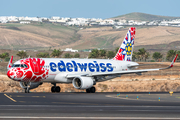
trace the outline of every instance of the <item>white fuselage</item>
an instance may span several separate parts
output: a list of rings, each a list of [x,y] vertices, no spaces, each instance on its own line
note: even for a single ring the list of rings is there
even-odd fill
[[[72,81],[72,79],[67,79],[66,76],[69,75],[73,75],[77,76],[79,75],[97,73],[109,73],[117,71],[125,71],[129,70],[128,65],[138,65],[138,64],[134,62],[124,61],[113,60],[105,59],[72,59],[54,58],[29,58],[25,60],[20,60],[14,63],[14,65],[19,64],[27,64],[27,66],[31,67],[26,70],[23,68],[22,68],[24,71],[24,75],[20,78],[14,78],[14,80],[22,81],[26,81],[25,76],[26,78],[25,73],[26,75],[27,71],[32,71],[33,76],[31,78],[35,77],[36,79],[39,77],[41,77],[40,81],[45,82],[54,82],[67,83],[71,83]],[[34,82],[35,79],[31,79],[33,80],[29,80],[29,82]],[[28,61],[29,62],[24,62],[24,61]],[[38,63],[38,59],[40,59],[39,61]],[[13,69],[14,67],[10,68]],[[20,69],[19,69],[19,70],[23,71]],[[17,69],[16,72],[18,71]]]

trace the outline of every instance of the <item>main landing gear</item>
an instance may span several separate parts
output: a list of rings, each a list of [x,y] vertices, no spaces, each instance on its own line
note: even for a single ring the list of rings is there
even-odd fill
[[[52,83],[54,86],[51,87],[51,92],[55,93],[53,92],[55,92],[59,93],[61,90],[62,89],[58,86],[56,86],[56,83]]]
[[[94,87],[90,87],[92,88],[86,89],[86,93],[95,93],[96,92],[96,88]]]

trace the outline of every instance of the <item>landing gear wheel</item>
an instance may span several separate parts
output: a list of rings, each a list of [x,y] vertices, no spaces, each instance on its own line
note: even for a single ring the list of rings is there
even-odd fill
[[[58,86],[52,86],[51,88],[51,92],[54,92],[52,93],[57,92],[59,93],[61,90],[62,89]]]
[[[90,89],[86,89],[86,93],[90,93]]]
[[[91,87],[90,90],[91,93],[95,93],[96,91],[95,87]]]
[[[56,87],[55,88],[55,92],[58,92],[58,94],[61,90],[59,86],[58,86]]]
[[[55,93],[53,92],[55,92],[55,88],[57,87],[53,86],[51,88],[51,92]]]
[[[95,93],[96,90],[95,87],[90,87],[92,88],[86,89],[86,93]]]

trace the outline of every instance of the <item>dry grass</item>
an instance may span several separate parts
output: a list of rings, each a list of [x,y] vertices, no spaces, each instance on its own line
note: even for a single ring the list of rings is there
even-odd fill
[[[115,47],[120,46],[126,34],[128,29],[126,28],[125,28],[120,31],[115,31],[111,29],[106,29],[102,30],[102,28],[93,28],[95,29],[90,28],[88,29],[81,30],[77,33],[82,35],[81,36],[82,43],[79,44],[81,45],[77,45],[77,48],[80,47],[83,49],[84,47],[84,49],[88,47],[90,48],[101,47],[99,48],[105,47],[103,48]],[[168,44],[176,41],[180,41],[180,28],[174,27],[167,27],[157,26],[157,27],[139,28],[136,29],[135,46],[149,45]],[[101,46],[100,42],[102,41],[97,38],[103,38],[102,42],[103,41],[105,43],[110,39],[115,38],[115,40],[112,40],[111,43],[106,44],[103,46]]]
[[[56,24],[44,24],[40,25],[32,24],[28,25],[10,24],[12,26],[16,26],[12,29],[10,29],[6,26],[0,27],[0,47],[6,49],[24,49],[28,48],[35,49],[45,48],[48,49],[49,47],[59,49],[70,47],[77,49],[85,49],[102,48],[113,49],[116,47],[120,46],[127,32],[128,28],[124,28],[117,31],[117,30],[112,29],[112,27],[89,28],[78,30],[78,28],[72,27],[61,26]],[[156,47],[161,44],[166,45],[170,44],[170,43],[179,41],[180,43],[180,28],[176,27],[171,27],[156,26],[152,27],[137,27],[136,34],[135,42],[135,46],[156,45]],[[161,47],[157,49],[166,49],[166,47],[160,46]],[[167,48],[172,50],[173,45]],[[177,42],[176,47],[180,46]]]

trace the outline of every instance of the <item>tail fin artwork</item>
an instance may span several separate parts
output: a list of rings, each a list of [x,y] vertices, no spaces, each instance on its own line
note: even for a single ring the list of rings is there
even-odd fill
[[[13,56],[11,56],[11,58],[8,64],[7,69],[10,69],[12,66]]]
[[[135,35],[136,28],[134,27],[133,27],[129,28],[129,29],[126,36],[125,37],[116,55],[113,59],[113,60],[128,61],[132,61],[132,56],[134,43]]]

